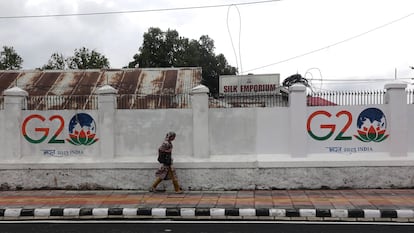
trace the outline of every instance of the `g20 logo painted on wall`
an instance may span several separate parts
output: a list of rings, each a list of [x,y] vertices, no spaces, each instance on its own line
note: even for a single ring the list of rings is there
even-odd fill
[[[360,113],[356,121],[357,131],[353,136],[357,139],[363,142],[379,142],[384,141],[390,134],[386,134],[386,130],[387,124],[385,115],[380,109],[376,108],[367,108]],[[310,136],[314,139],[320,141],[328,140],[335,134],[337,125],[335,124],[321,124],[319,129],[327,129],[327,133],[324,135],[316,135],[312,129],[311,125],[315,117],[319,116],[323,116],[329,119],[333,117],[332,114],[327,111],[323,110],[313,112],[308,118],[307,123],[307,131]],[[346,121],[345,125],[339,131],[335,136],[334,140],[352,140],[352,136],[345,136],[351,125],[352,125],[353,119],[351,112],[344,110],[338,112],[335,116],[337,118],[345,117]]]
[[[65,126],[65,122],[64,118],[60,115],[53,115],[47,119],[43,116],[39,114],[33,114],[26,117],[23,122],[22,127],[22,133],[24,137],[28,142],[36,144],[42,143],[49,137],[49,133],[53,133],[47,143],[52,144],[57,143],[62,144],[67,142],[73,145],[91,145],[100,140],[96,136],[96,125],[94,120],[89,114],[83,113],[78,113],[73,116],[69,122],[68,126],[69,138],[63,139],[59,139],[63,131]],[[28,136],[28,128],[31,123],[35,123],[36,120],[38,125],[40,123],[45,123],[47,120],[51,122],[57,121],[59,125],[55,132],[49,132],[52,130],[48,127],[35,127],[34,132],[40,133],[40,137],[34,137],[34,135]]]

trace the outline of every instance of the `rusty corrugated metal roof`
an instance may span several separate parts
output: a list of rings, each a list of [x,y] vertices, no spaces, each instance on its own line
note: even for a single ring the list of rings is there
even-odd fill
[[[201,82],[201,68],[143,68],[141,69],[99,70],[72,70],[56,71],[52,70],[44,71],[0,71],[0,92],[12,87],[17,86],[28,92],[30,96],[91,96],[95,94],[96,89],[106,84],[108,84],[118,90],[120,97],[133,94],[141,98],[146,98],[154,102],[149,101],[149,105],[156,103],[165,103],[165,101],[160,101],[160,96],[171,95],[176,95],[188,93]],[[118,99],[118,105],[126,102]],[[122,108],[129,108],[132,106],[119,106]],[[168,107],[181,107],[179,106],[165,106]],[[41,106],[34,109],[43,109]],[[61,109],[68,109],[63,106]],[[145,108],[154,108],[150,106]]]

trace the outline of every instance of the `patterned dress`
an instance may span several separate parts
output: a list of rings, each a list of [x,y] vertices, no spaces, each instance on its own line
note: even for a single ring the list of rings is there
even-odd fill
[[[162,164],[156,172],[156,177],[159,177],[160,179],[167,180],[171,180],[169,179],[176,180],[177,178],[176,173],[174,167],[172,166],[172,162],[173,160],[171,158],[171,165],[166,164]],[[171,154],[173,146],[172,143],[168,140],[169,136],[167,134],[167,137],[159,148],[159,153],[162,153]]]

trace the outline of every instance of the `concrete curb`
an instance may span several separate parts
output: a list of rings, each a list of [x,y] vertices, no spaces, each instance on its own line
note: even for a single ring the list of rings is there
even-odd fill
[[[410,209],[313,209],[301,209],[251,208],[0,208],[0,220],[26,220],[35,219],[39,220],[46,219],[127,219],[131,218],[172,219],[176,218],[181,219],[253,219],[280,220],[321,221],[373,221],[386,222],[395,221],[414,222],[414,210]]]

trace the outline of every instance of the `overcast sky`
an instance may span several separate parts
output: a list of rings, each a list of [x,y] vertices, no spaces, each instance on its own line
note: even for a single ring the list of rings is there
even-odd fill
[[[174,29],[182,36],[192,39],[197,39],[202,35],[209,35],[215,42],[216,54],[223,53],[231,65],[238,67],[243,74],[252,73],[259,74],[280,73],[282,80],[292,74],[299,73],[312,80],[315,86],[329,89],[330,80],[348,80],[363,79],[362,84],[380,83],[377,79],[399,79],[409,82],[414,75],[414,71],[408,67],[414,65],[414,0],[285,0],[262,3],[258,0],[169,0],[0,0],[0,46],[12,46],[24,60],[22,69],[32,69],[43,66],[54,52],[62,53],[65,57],[73,55],[74,50],[83,47],[94,49],[107,57],[112,68],[121,68],[129,63],[141,45],[143,33],[150,27],[158,27],[163,30]],[[133,13],[80,16],[7,18],[13,16],[23,16],[92,13],[93,12],[138,11]],[[180,10],[139,12],[145,10],[196,7],[222,5],[222,7],[211,7]],[[229,6],[235,3],[258,2],[255,4]]]

